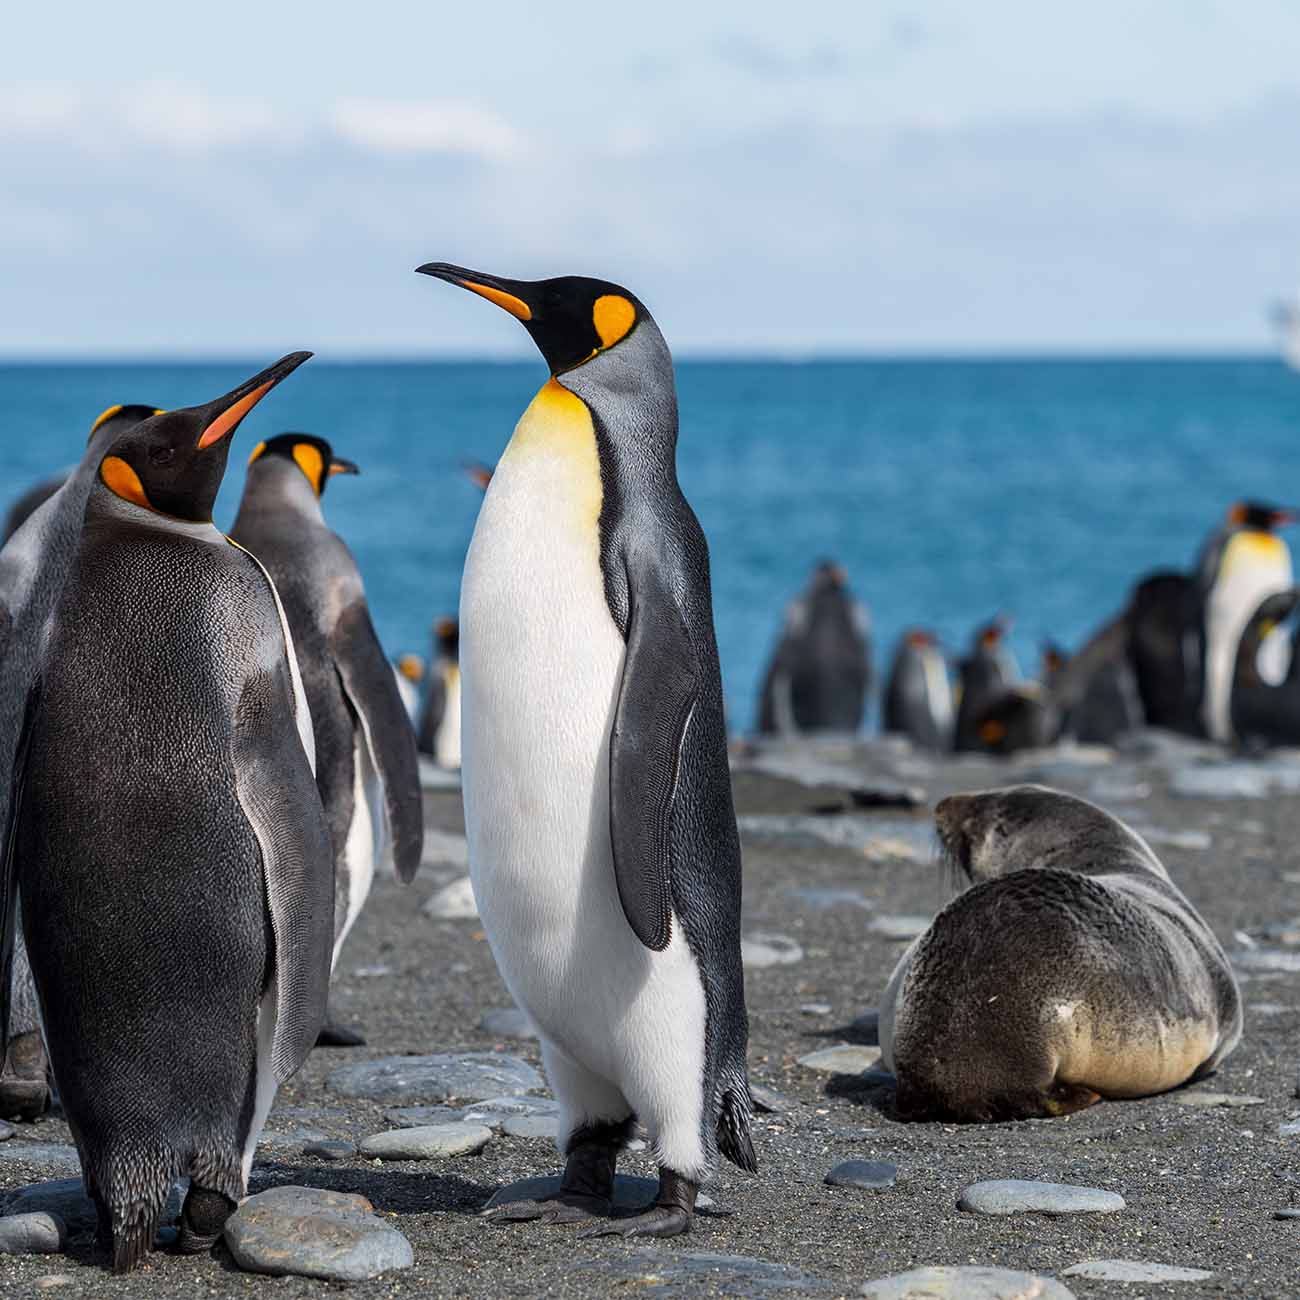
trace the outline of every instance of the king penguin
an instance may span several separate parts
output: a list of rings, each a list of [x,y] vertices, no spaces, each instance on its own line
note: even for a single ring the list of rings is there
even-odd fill
[[[454,618],[441,618],[434,626],[435,655],[426,690],[418,730],[419,751],[434,758],[435,762],[444,769],[455,770],[461,766],[461,685],[459,661],[459,626]]]
[[[657,1200],[631,1217],[592,1224],[592,1235],[672,1236],[690,1229],[699,1187],[722,1154],[749,1171],[755,1169],[746,1065],[747,1024],[740,950],[741,860],[731,789],[705,537],[678,484],[675,462],[678,421],[672,358],[645,305],[616,284],[580,277],[518,282],[435,262],[419,269],[484,297],[523,322],[552,372],[526,411],[488,485],[467,558],[461,595],[462,775],[471,876],[482,919],[505,983],[539,1028],[544,1065],[561,1109],[558,1142],[567,1160],[558,1199],[501,1206],[499,1220],[570,1221],[610,1214],[616,1158],[639,1120],[660,1166]]]
[[[886,685],[882,711],[882,730],[905,735],[919,748],[942,753],[951,747],[954,717],[952,690],[946,661],[934,635],[923,629],[911,629],[901,638],[895,652]]]
[[[85,506],[102,448],[128,428],[161,411],[150,405],[116,404],[103,411],[93,423],[82,460],[11,530],[0,553],[0,826],[8,824],[14,757],[26,702],[44,644],[46,626],[66,578],[80,534]],[[11,997],[8,1041],[0,1034],[0,1118],[35,1119],[47,1109],[51,1098],[48,1076],[48,1057],[39,1026],[39,1006],[20,928],[13,943],[13,974],[0,973]],[[0,872],[0,916],[7,915],[4,876]]]
[[[327,996],[333,899],[329,833],[314,782],[311,722],[286,620],[266,570],[210,524],[232,432],[253,406],[310,354],[297,352],[208,404],[153,416],[96,448],[94,479],[37,678],[27,696],[10,803],[14,814],[4,864],[9,897],[21,892],[25,930],[55,1077],[115,1271],[136,1267],[151,1245],[172,1182],[190,1177],[177,1246],[184,1252],[210,1247],[246,1186],[255,1143],[277,1088],[306,1059],[323,1017]]]
[[[1270,595],[1291,589],[1293,578],[1291,556],[1285,542],[1275,534],[1277,528],[1296,521],[1294,512],[1255,502],[1239,502],[1231,508],[1225,526],[1210,536],[1198,561],[1196,580],[1202,608],[1203,679],[1202,720],[1208,738],[1227,744],[1234,737],[1231,719],[1232,686],[1238,646],[1242,635],[1259,606]],[[1286,640],[1280,636],[1261,647],[1261,666],[1266,682],[1279,683],[1286,674]]]
[[[291,630],[311,714],[316,750],[316,783],[329,821],[335,861],[335,912],[333,965],[367,898],[377,867],[391,862],[403,882],[409,882],[418,868],[422,846],[422,806],[415,737],[390,665],[372,625],[361,576],[350,550],[324,519],[321,501],[327,485],[336,475],[359,473],[356,464],[336,456],[327,440],[303,433],[285,433],[258,444],[251,454],[245,488],[230,537],[265,565],[279,593]],[[330,1021],[322,1032],[321,1045],[356,1046],[365,1039]]]
[[[1010,621],[1001,616],[996,617],[978,628],[974,635],[970,654],[959,662],[961,690],[955,726],[954,747],[959,752],[977,751],[986,747],[986,738],[980,735],[981,724],[987,709],[1019,679],[1018,669],[1004,641]]]

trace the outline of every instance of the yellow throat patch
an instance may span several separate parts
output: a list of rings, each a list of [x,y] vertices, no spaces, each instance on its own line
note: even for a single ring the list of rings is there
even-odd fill
[[[531,473],[542,457],[562,468],[569,494],[564,504],[566,513],[580,526],[595,528],[599,517],[603,494],[595,430],[590,411],[579,397],[552,378],[544,384],[522,416],[502,459],[502,465],[515,464]]]

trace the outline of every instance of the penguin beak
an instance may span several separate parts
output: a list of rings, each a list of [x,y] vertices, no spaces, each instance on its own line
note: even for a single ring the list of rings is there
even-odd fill
[[[246,381],[230,392],[198,409],[206,419],[205,427],[197,443],[197,450],[206,450],[234,431],[242,420],[266,394],[314,354],[304,351],[290,354]]]
[[[532,286],[525,283],[494,276],[445,263],[431,262],[416,268],[417,273],[433,276],[468,290],[492,302],[522,322],[530,322],[534,317],[534,308],[526,298]]]
[[[332,457],[330,463],[328,472],[330,476],[341,474],[360,475],[360,468],[352,461],[338,457]]]

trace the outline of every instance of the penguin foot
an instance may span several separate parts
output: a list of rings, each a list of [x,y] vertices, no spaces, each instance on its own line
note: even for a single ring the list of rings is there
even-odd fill
[[[538,1222],[550,1226],[588,1222],[593,1219],[609,1217],[613,1206],[608,1199],[570,1194],[562,1194],[555,1199],[543,1201],[523,1201],[507,1203],[486,1212],[484,1216],[489,1222],[496,1224],[511,1224],[525,1222]]]
[[[656,1204],[630,1218],[613,1220],[592,1225],[578,1234],[582,1239],[606,1236],[667,1238],[688,1233],[694,1217],[679,1206],[662,1206]]]
[[[16,1035],[10,1041],[0,1067],[0,1117],[15,1117],[28,1122],[38,1120],[51,1106],[51,1091],[48,1079],[48,1063],[43,1041],[39,1029]]]
[[[315,1043],[315,1047],[353,1047],[366,1045],[366,1039],[359,1032],[332,1021],[327,1020],[319,1032]]]
[[[211,1249],[222,1234],[226,1221],[235,1210],[235,1203],[219,1192],[199,1187],[192,1183],[183,1205],[176,1245],[179,1254],[197,1254]]]
[[[590,1226],[578,1235],[583,1238],[605,1236],[669,1238],[689,1232],[692,1226],[695,1204],[699,1189],[698,1183],[670,1169],[661,1167],[658,1193],[655,1203],[633,1216]]]

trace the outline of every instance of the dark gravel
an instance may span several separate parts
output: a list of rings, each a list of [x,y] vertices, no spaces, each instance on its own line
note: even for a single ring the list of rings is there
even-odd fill
[[[869,1279],[929,1264],[982,1264],[1054,1274],[1085,1259],[1128,1259],[1213,1270],[1214,1280],[1130,1291],[1111,1282],[1065,1279],[1078,1298],[1142,1295],[1294,1297],[1300,1289],[1300,1220],[1276,1220],[1277,1211],[1300,1206],[1300,1136],[1279,1136],[1278,1127],[1300,1111],[1293,1092],[1300,1053],[1300,1001],[1294,972],[1252,967],[1242,982],[1248,1021],[1244,1041],[1207,1088],[1266,1099],[1248,1109],[1182,1106],[1167,1098],[1100,1105],[1070,1118],[991,1126],[898,1123],[886,1076],[826,1077],[796,1066],[797,1058],[838,1042],[874,1042],[873,1009],[903,944],[868,929],[874,916],[930,913],[949,896],[941,870],[915,847],[926,812],[861,811],[862,796],[737,770],[739,811],[765,815],[831,808],[825,819],[866,819],[886,848],[786,835],[746,836],[746,930],[784,934],[803,947],[803,959],[750,972],[751,1073],[784,1108],[754,1118],[759,1178],[724,1167],[712,1194],[730,1216],[699,1216],[693,1236],[660,1244],[578,1239],[570,1228],[488,1226],[477,1213],[498,1184],[558,1170],[560,1160],[548,1142],[496,1135],[481,1154],[425,1163],[329,1160],[278,1144],[254,1169],[254,1191],[287,1182],[362,1193],[415,1246],[415,1268],[347,1288],[350,1296],[852,1295]],[[821,746],[816,759],[855,766],[864,786],[923,785],[930,797],[1042,775],[1076,793],[1106,792],[1100,801],[1141,827],[1209,833],[1156,849],[1232,952],[1242,931],[1268,947],[1300,953],[1300,927],[1286,926],[1300,914],[1300,799],[1193,799],[1167,795],[1178,752],[1093,766],[1058,756],[1006,764],[957,759],[931,765],[889,747]],[[424,872],[408,889],[380,880],[342,959],[332,1010],[339,1020],[364,1027],[368,1047],[318,1051],[280,1096],[270,1127],[285,1134],[301,1129],[350,1142],[390,1127],[382,1106],[326,1091],[325,1077],[340,1064],[390,1055],[502,1050],[541,1066],[535,1041],[494,1037],[479,1027],[485,1011],[509,1005],[478,922],[433,920],[418,907],[447,876]],[[273,1279],[239,1273],[223,1250],[197,1260],[157,1253],[139,1274],[115,1279],[95,1260],[84,1234],[65,1256],[0,1257],[0,1296],[173,1297],[317,1296],[340,1287],[299,1278]],[[1038,1179],[1113,1189],[1128,1203],[1123,1213],[1069,1218],[974,1216],[954,1208],[965,1185],[996,1178]],[[0,1192],[59,1175],[30,1162],[31,1143],[69,1142],[66,1124],[52,1118],[0,1145]],[[826,1171],[844,1160],[884,1160],[899,1166],[896,1186],[873,1193],[825,1186]],[[451,831],[463,828],[457,794],[428,794],[429,825]],[[826,905],[797,891],[851,891],[869,904]],[[624,1173],[653,1173],[643,1152],[624,1157]],[[47,1290],[34,1284],[53,1273],[69,1280]],[[829,1003],[829,1016],[800,1010]]]

